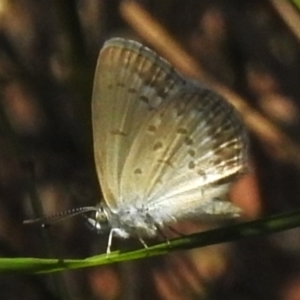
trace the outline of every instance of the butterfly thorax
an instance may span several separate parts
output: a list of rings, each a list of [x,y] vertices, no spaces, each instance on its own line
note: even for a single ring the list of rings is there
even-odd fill
[[[135,236],[140,238],[145,237],[153,237],[157,235],[158,224],[155,221],[149,214],[147,209],[143,206],[139,206],[121,207],[116,211],[112,211],[108,206],[103,203],[101,203],[98,207],[95,214],[93,218],[88,218],[89,223],[100,233],[101,233],[113,230],[115,236],[123,238],[128,238],[132,236]]]

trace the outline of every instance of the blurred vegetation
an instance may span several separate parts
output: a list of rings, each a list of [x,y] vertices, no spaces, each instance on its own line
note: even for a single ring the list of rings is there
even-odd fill
[[[170,60],[182,73],[203,81],[227,96],[240,111],[251,134],[251,172],[236,185],[232,192],[232,200],[245,210],[245,220],[298,209],[300,205],[300,145],[300,49],[299,45],[300,11],[291,1],[193,0],[140,1],[100,0],[57,1],[1,0],[0,5],[0,81],[1,87],[0,112],[0,252],[2,257],[37,257],[82,258],[105,252],[107,237],[97,235],[86,228],[82,218],[74,218],[45,230],[32,226],[23,226],[22,220],[44,214],[49,215],[69,208],[97,203],[101,196],[94,168],[91,130],[90,105],[94,70],[98,53],[104,41],[113,36],[131,37],[142,41]],[[233,299],[279,299],[289,300],[300,299],[300,233],[298,228],[272,236],[241,241],[228,245],[221,245],[115,265],[66,272],[54,275],[0,275],[0,299]],[[114,241],[114,249],[124,249],[140,245],[135,241]],[[192,223],[183,226],[188,232],[199,230]]]

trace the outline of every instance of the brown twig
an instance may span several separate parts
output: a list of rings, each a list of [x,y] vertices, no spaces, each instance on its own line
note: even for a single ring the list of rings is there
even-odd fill
[[[268,147],[272,149],[272,154],[281,159],[292,162],[300,167],[300,147],[290,139],[275,125],[255,110],[241,97],[232,90],[216,81],[205,73],[197,61],[185,51],[181,45],[163,28],[161,24],[156,20],[144,9],[137,3],[131,0],[121,2],[120,11],[122,16],[131,27],[146,41],[162,55],[166,57],[180,72],[191,78],[198,80],[207,84],[228,100],[240,113],[243,117],[245,122],[249,129],[257,135]]]
[[[286,24],[298,40],[299,42],[300,40],[300,18],[299,13],[293,6],[289,1],[281,0],[270,0],[270,2],[273,7],[277,12],[278,14]]]

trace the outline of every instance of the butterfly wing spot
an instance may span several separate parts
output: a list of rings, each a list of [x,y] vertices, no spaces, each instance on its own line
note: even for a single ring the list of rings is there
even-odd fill
[[[190,150],[189,148],[188,153],[191,157],[194,157],[196,153],[195,150],[191,149]]]
[[[142,169],[138,168],[134,170],[134,174],[135,174],[139,175],[143,173]]]
[[[183,109],[181,110],[177,110],[177,117],[183,116],[184,114],[184,110]]]
[[[216,157],[213,162],[214,165],[218,166],[222,164],[222,159],[220,157]]]
[[[162,97],[156,95],[150,99],[146,96],[145,95],[141,95],[139,98],[139,100],[143,102],[148,105],[150,110],[157,108],[161,103],[162,101]]]
[[[137,93],[137,90],[134,88],[129,88],[128,91],[128,93],[135,94]]]
[[[149,125],[147,129],[148,132],[150,133],[154,133],[157,129],[157,127],[153,125]]]
[[[149,98],[143,95],[142,94],[139,98],[140,100],[148,105],[149,105]]]
[[[162,120],[161,116],[156,116],[152,121],[150,125],[148,125],[147,129],[146,129],[148,133],[152,134],[152,133],[156,132],[160,125],[161,125],[162,121]]]
[[[186,137],[185,136],[184,143],[189,146],[193,144],[194,142],[194,140],[192,138]]]
[[[188,165],[189,170],[190,169],[194,169],[196,165],[195,165],[194,161],[190,161]]]
[[[120,130],[116,129],[117,130],[113,130],[112,129],[111,134],[114,135],[124,136],[124,137],[128,135],[128,134]]]
[[[125,86],[126,85],[122,82],[118,82],[117,85],[117,87],[124,88]]]
[[[153,149],[155,151],[161,149],[163,146],[162,142],[158,142],[154,144]]]
[[[198,175],[205,178],[206,177],[206,173],[205,170],[201,169],[200,168],[197,172]]]
[[[187,134],[188,130],[185,128],[178,128],[177,133],[182,134]]]
[[[160,159],[159,158],[158,163],[162,163],[167,165],[168,166],[172,168],[174,167],[170,160],[168,159],[163,160],[165,159]]]
[[[113,87],[113,84],[109,83],[107,86],[107,87],[110,91]]]

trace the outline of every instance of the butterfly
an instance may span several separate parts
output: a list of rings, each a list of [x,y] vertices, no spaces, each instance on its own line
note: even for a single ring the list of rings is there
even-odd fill
[[[72,211],[72,215],[93,212],[93,217],[88,217],[88,221],[98,232],[109,231],[109,238],[107,252],[109,254],[113,237],[128,238],[135,235],[146,248],[145,238],[155,237],[165,226],[185,220],[217,221],[221,219],[228,219],[238,217],[241,210],[229,201],[228,196],[229,189],[239,176],[247,171],[248,149],[248,138],[246,130],[237,112],[224,98],[205,86],[183,77],[168,62],[153,51],[138,42],[121,38],[112,38],[106,42],[100,52],[96,68],[92,100],[92,118],[95,164],[104,199],[96,207],[84,207]],[[30,223],[44,218],[24,222]]]

